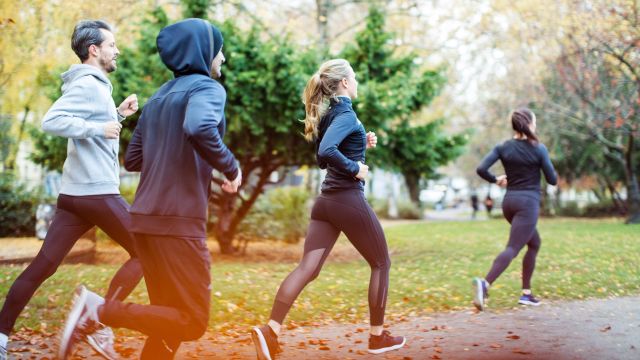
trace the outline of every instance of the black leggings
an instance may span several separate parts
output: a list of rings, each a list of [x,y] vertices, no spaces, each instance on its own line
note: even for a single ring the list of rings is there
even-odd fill
[[[525,245],[528,247],[523,259],[522,276],[522,289],[531,289],[531,279],[535,266],[537,254],[542,242],[536,229],[539,210],[539,199],[537,195],[520,194],[514,195],[507,193],[502,204],[504,216],[511,225],[509,240],[506,249],[500,254],[496,258],[491,269],[485,279],[491,284],[498,278]]]
[[[371,326],[383,325],[389,279],[390,260],[384,234],[380,224],[375,214],[367,202],[361,190],[346,190],[333,193],[324,193],[318,196],[311,212],[311,220],[305,241],[303,258],[294,271],[290,273],[280,286],[274,302],[270,318],[281,324],[293,303],[305,286],[317,277],[325,261],[342,230],[348,239],[365,259],[371,267],[371,273],[368,296]]]
[[[71,196],[62,194],[58,197],[56,213],[39,252],[33,260],[17,278],[9,290],[0,314],[0,332],[8,335],[14,327],[15,321],[35,292],[44,281],[56,272],[58,267],[79,238],[94,226],[98,227],[128,251],[130,257],[117,272],[110,283],[106,298],[124,299],[136,286],[142,277],[142,268],[135,254],[134,240],[129,231],[131,220],[129,213],[129,206],[120,195]]]

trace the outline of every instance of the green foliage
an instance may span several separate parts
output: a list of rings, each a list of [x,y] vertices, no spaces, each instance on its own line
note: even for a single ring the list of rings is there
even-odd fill
[[[610,200],[606,200],[596,203],[591,203],[581,208],[576,201],[570,201],[563,203],[561,207],[557,210],[556,215],[560,216],[593,218],[604,217],[611,217],[624,216],[625,214]]]
[[[424,125],[415,125],[413,120],[417,112],[428,106],[439,93],[446,82],[442,70],[422,70],[418,65],[418,57],[414,54],[400,56],[395,54],[395,50],[390,43],[393,35],[385,30],[385,21],[384,14],[373,6],[368,15],[366,28],[356,35],[356,44],[347,46],[342,54],[353,66],[360,83],[359,96],[354,105],[359,117],[366,127],[378,132],[380,147],[374,151],[373,163],[402,173],[408,186],[411,199],[417,204],[420,180],[434,178],[438,167],[444,165],[458,157],[467,141],[465,133],[447,137],[441,128],[445,120],[440,120]]]
[[[582,211],[582,215],[585,217],[589,217],[593,218],[598,217],[603,217],[622,216],[626,214],[622,211],[610,200],[606,200],[597,203],[587,204]]]
[[[616,44],[598,44],[595,48],[579,45],[566,50],[551,66],[544,84],[543,100],[535,106],[547,121],[541,122],[541,131],[554,157],[559,174],[571,185],[575,180],[591,176],[605,189],[612,188],[615,183],[622,183],[626,186],[629,222],[640,222],[640,181],[637,174],[640,170],[640,154],[634,145],[637,140],[640,123],[638,95],[640,91],[639,81],[635,72],[629,72],[627,67],[631,66],[626,60],[622,61],[631,48],[615,49]],[[618,59],[606,53],[617,53],[623,58]]]
[[[389,200],[382,198],[375,198],[369,197],[367,199],[371,207],[376,214],[379,219],[389,219]]]
[[[577,202],[573,201],[567,201],[566,203],[562,204],[562,206],[557,209],[556,210],[556,215],[560,216],[571,217],[578,217],[582,215],[582,211],[579,206]]]
[[[414,202],[408,201],[401,201],[397,204],[398,210],[398,219],[411,219],[415,220],[423,218],[423,214],[419,206],[417,206]]]
[[[444,120],[438,120],[425,125],[411,126],[407,122],[403,122],[391,130],[384,146],[386,150],[383,154],[389,167],[402,173],[408,186],[411,199],[417,203],[419,193],[414,191],[419,190],[418,186],[420,179],[434,179],[438,177],[437,170],[441,165],[446,164],[455,159],[461,154],[468,138],[467,134],[459,134],[452,136],[447,135],[441,130]]]
[[[312,61],[314,54],[294,48],[286,36],[276,36],[266,39],[258,28],[253,28],[248,31],[241,31],[230,22],[226,22],[221,27],[225,42],[224,50],[227,61],[223,69],[222,82],[227,91],[227,101],[225,111],[227,122],[227,130],[224,141],[233,152],[240,163],[245,181],[241,192],[232,196],[224,194],[218,189],[214,190],[211,201],[215,222],[213,232],[223,252],[233,251],[229,247],[242,221],[270,182],[269,177],[271,173],[283,167],[309,165],[314,164],[313,146],[305,141],[302,135],[304,125],[298,120],[304,118],[304,108],[301,101],[301,94],[308,78],[314,70]]]
[[[207,19],[207,11],[209,6],[210,0],[181,0],[183,7],[183,18],[196,18]]]
[[[122,47],[120,56],[118,60],[118,69],[110,76],[114,87],[113,96],[116,106],[131,94],[137,94],[140,107],[138,112],[130,116],[122,123],[123,127],[120,134],[120,150],[119,155],[121,160],[123,159],[138,119],[148,98],[155,93],[163,83],[173,78],[173,74],[163,64],[157,51],[156,38],[161,29],[169,24],[169,20],[162,8],[156,7],[140,22],[140,39],[132,46]]]
[[[8,115],[0,114],[0,163],[5,170],[10,160],[9,158],[12,152],[13,147],[16,145],[14,137],[11,134],[12,121],[12,117]]]
[[[33,236],[35,232],[35,215],[37,204],[37,197],[22,186],[17,184],[13,175],[8,172],[3,172],[0,176],[0,237],[10,237]]]
[[[34,124],[27,124],[27,131],[33,142],[34,150],[30,155],[30,160],[37,164],[42,166],[47,170],[62,171],[63,165],[66,158],[67,142],[66,138],[48,134],[41,130],[39,121]],[[59,75],[66,70],[64,67],[57,67],[49,71],[45,67],[41,67],[38,71],[37,79],[36,83],[40,88],[43,94],[53,102],[61,96],[61,91],[62,81]]]
[[[300,239],[304,237],[308,225],[309,217],[309,206],[310,195],[308,191],[302,187],[279,187],[267,191],[260,198],[252,208],[247,217],[242,221],[239,237],[250,241],[255,240],[280,240],[289,243],[298,243]]]
[[[225,39],[224,49],[227,61],[224,66],[222,83],[227,90],[226,116],[228,125],[225,141],[238,157],[243,168],[253,169],[257,166],[272,167],[268,165],[294,165],[299,166],[313,163],[313,146],[309,145],[300,134],[303,132],[303,125],[299,120],[304,118],[304,107],[301,101],[301,94],[308,78],[314,70],[310,58],[314,55],[294,48],[286,36],[266,39],[261,38],[262,32],[256,27],[247,32],[241,30],[228,21],[223,24],[221,29]]]

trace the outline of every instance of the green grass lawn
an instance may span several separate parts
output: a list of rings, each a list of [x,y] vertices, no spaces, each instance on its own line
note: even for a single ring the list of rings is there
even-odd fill
[[[388,318],[398,319],[404,316],[421,315],[443,311],[471,309],[471,277],[485,275],[495,257],[506,245],[509,227],[503,219],[478,222],[438,222],[396,226],[385,230],[393,257],[387,311]],[[623,225],[619,220],[543,219],[539,224],[542,246],[533,280],[533,292],[544,300],[564,300],[640,294],[640,227]],[[212,271],[213,287],[210,325],[217,330],[244,328],[267,320],[277,287],[295,264],[241,262],[213,263]],[[366,323],[368,318],[367,291],[369,268],[363,260],[346,263],[327,263],[317,280],[308,286],[298,299],[287,319],[300,323],[311,323],[331,320]],[[39,328],[44,321],[49,329],[60,326],[68,308],[73,289],[80,281],[103,294],[117,266],[64,265],[39,290],[18,322],[17,327]],[[516,307],[520,286],[521,253],[492,288],[489,306],[494,311]],[[4,295],[23,266],[0,267],[0,294]],[[129,298],[134,302],[147,302],[142,284]]]

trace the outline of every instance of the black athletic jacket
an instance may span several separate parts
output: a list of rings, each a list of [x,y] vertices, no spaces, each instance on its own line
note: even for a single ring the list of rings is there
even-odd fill
[[[487,181],[492,183],[496,183],[496,177],[488,170],[497,160],[501,160],[507,176],[507,191],[530,191],[540,193],[541,170],[543,171],[547,182],[552,185],[557,185],[557,177],[553,166],[549,158],[548,152],[545,146],[541,142],[534,146],[526,140],[511,139],[494,147],[492,151],[486,156],[476,170],[478,175]]]
[[[317,161],[320,168],[328,170],[322,186],[322,192],[328,192],[349,189],[357,189],[364,190],[364,182],[355,177],[359,170],[358,161],[365,162],[366,140],[366,133],[362,124],[358,119],[353,109],[351,100],[347,97],[340,96],[338,100],[332,99],[330,103],[330,108],[320,121],[318,129],[318,138],[316,142]]]
[[[128,171],[141,171],[141,179],[130,211],[132,215],[132,231],[138,233],[201,238],[206,236],[207,205],[213,168],[222,172],[230,181],[238,175],[237,163],[234,156],[223,142],[225,127],[224,109],[226,97],[225,89],[209,76],[211,63],[214,57],[212,27],[209,23],[199,19],[189,19],[166,27],[158,35],[157,44],[162,61],[175,75],[174,79],[165,83],[146,103],[126,153],[125,166]]]

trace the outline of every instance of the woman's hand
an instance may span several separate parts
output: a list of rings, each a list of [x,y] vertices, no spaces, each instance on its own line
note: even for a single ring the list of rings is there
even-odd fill
[[[496,178],[496,184],[499,186],[504,188],[505,187],[508,185],[507,176],[505,175],[501,175],[497,177]]]
[[[375,133],[371,131],[366,134],[367,144],[367,149],[371,148],[375,148],[377,144],[377,137]]]
[[[360,180],[365,180],[368,174],[368,166],[362,163],[363,162],[358,162],[359,167],[359,171],[357,175],[356,173],[356,178]]]

